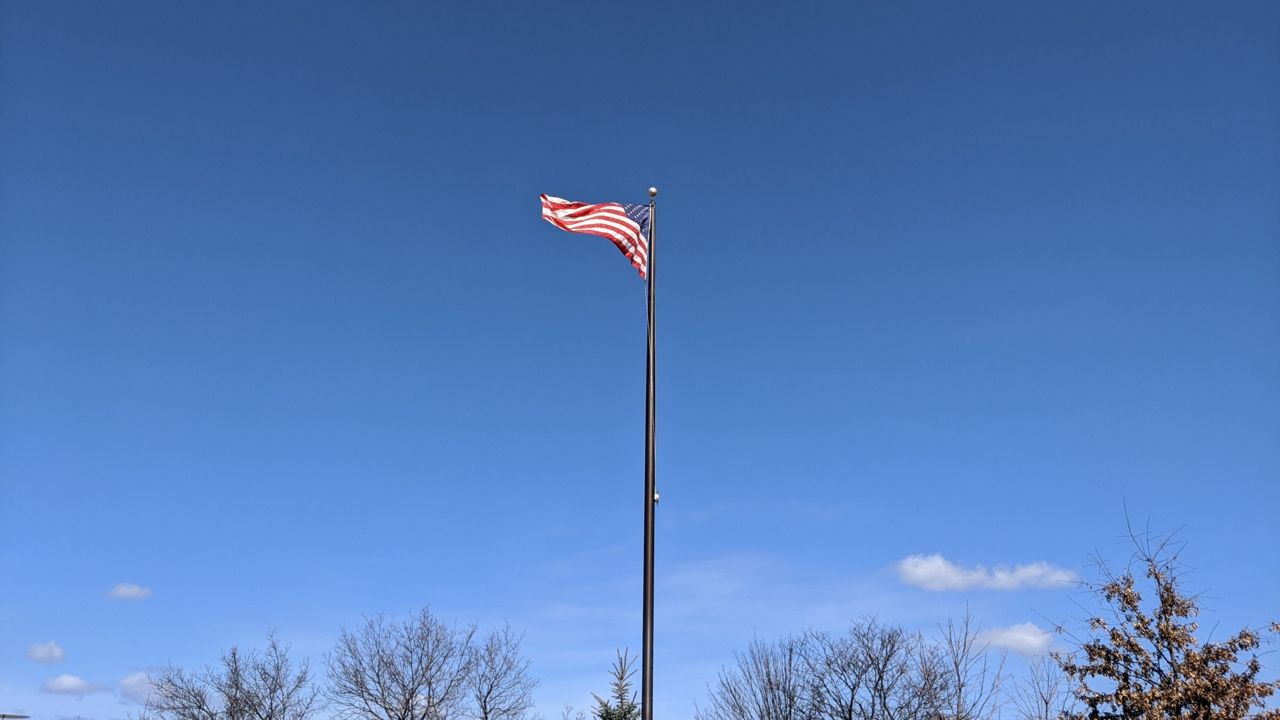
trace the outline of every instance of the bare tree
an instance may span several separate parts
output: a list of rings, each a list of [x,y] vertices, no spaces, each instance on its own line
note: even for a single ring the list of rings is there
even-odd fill
[[[817,632],[772,643],[755,640],[746,653],[737,655],[736,666],[722,671],[706,709],[697,711],[698,720],[988,720],[997,714],[1003,660],[993,668],[987,658],[985,646],[979,645],[969,616],[960,623],[947,623],[940,643],[929,643],[919,634],[870,618],[855,622],[842,636]]]
[[[871,685],[870,666],[860,645],[854,642],[852,628],[849,634],[833,636],[823,632],[811,632],[805,647],[804,657],[809,684],[809,697],[815,716],[840,720],[855,720],[862,717],[868,704],[864,699]]]
[[[286,648],[273,634],[269,634],[266,653],[244,652],[234,647],[222,656],[218,667],[192,672],[173,666],[165,667],[153,681],[145,715],[158,720],[309,720],[318,710],[318,693],[312,684],[308,664],[304,661],[295,668]]]
[[[915,720],[937,717],[944,693],[941,659],[936,649],[928,645],[918,633],[910,633],[901,627],[884,625],[873,619],[855,623],[850,630],[850,637],[868,669],[867,680],[864,691],[856,706],[858,713],[855,717],[871,720]]]
[[[1069,691],[1069,681],[1055,661],[1046,656],[1031,664],[1027,674],[1014,683],[1012,698],[1016,716],[1021,720],[1058,720],[1075,712]]]
[[[532,690],[538,683],[528,675],[528,661],[520,655],[521,636],[507,625],[489,634],[479,651],[470,685],[474,716],[478,720],[521,720],[527,717],[533,705]]]
[[[1000,709],[1000,694],[1005,658],[1003,653],[993,667],[988,656],[988,645],[980,642],[971,614],[967,611],[959,623],[950,619],[942,629],[941,654],[945,703],[943,709],[947,717],[956,720],[984,720],[995,717]]]
[[[814,717],[808,694],[810,684],[805,658],[808,638],[784,638],[771,643],[759,639],[753,640],[746,652],[735,654],[736,666],[721,672],[717,685],[712,691],[707,708],[698,708],[695,712],[696,720],[807,720]]]
[[[1192,619],[1200,613],[1197,598],[1181,590],[1178,550],[1167,538],[1129,531],[1135,550],[1129,568],[1115,575],[1099,560],[1102,582],[1089,587],[1108,611],[1088,619],[1088,637],[1083,640],[1072,637],[1079,645],[1075,652],[1054,655],[1063,671],[1073,683],[1073,693],[1087,711],[1076,716],[1092,718],[1194,718],[1208,720],[1233,720],[1247,717],[1280,687],[1280,681],[1260,681],[1261,665],[1256,654],[1264,631],[1246,628],[1220,642],[1201,642],[1197,637],[1198,624]],[[1252,716],[1259,718],[1280,718],[1280,710],[1271,709]],[[1155,602],[1144,602],[1143,592],[1150,591]],[[1272,622],[1269,630],[1280,633],[1280,626]],[[1241,653],[1253,653],[1243,660]]]
[[[391,622],[381,615],[370,617],[356,633],[343,630],[335,648],[328,658],[329,696],[337,717],[364,720],[449,720],[467,715],[468,688],[478,659],[474,643],[475,626],[458,628],[447,626],[424,608],[414,617],[402,623]]]
[[[884,625],[873,617],[853,623],[845,635],[833,636],[820,632],[812,632],[807,647],[806,662],[812,717],[836,720],[912,720],[938,717],[945,702],[947,686],[942,654],[919,635],[895,626]]]

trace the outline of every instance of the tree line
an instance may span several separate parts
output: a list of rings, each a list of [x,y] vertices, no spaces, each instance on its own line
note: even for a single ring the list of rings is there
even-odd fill
[[[425,609],[401,623],[376,615],[354,632],[344,629],[326,661],[326,684],[317,683],[307,662],[293,662],[286,647],[271,633],[264,652],[244,652],[234,648],[223,654],[218,665],[193,672],[169,665],[152,680],[152,689],[141,720],[311,720],[321,709],[342,720],[527,720],[533,707],[532,692],[537,683],[529,674],[529,662],[520,652],[521,636],[507,625],[479,637],[476,626],[449,626]]]
[[[846,720],[901,720],[919,718],[953,718],[960,720],[993,717],[998,708],[1003,676],[1003,658],[992,659],[978,640],[970,617],[945,625],[940,642],[928,642],[922,634],[870,619],[855,622],[841,635],[816,631],[772,641],[754,640],[721,675],[710,691],[707,704],[696,712],[696,720],[804,720],[822,718]]]
[[[1100,579],[1087,585],[1099,609],[1073,629],[1056,628],[1068,647],[1038,660],[1019,678],[1006,673],[1003,656],[989,651],[970,616],[941,625],[937,639],[872,618],[855,621],[841,634],[813,630],[774,640],[755,639],[709,686],[707,698],[694,712],[695,720],[996,720],[1087,720],[1188,718],[1197,720],[1280,719],[1280,711],[1266,706],[1280,687],[1280,680],[1263,680],[1259,647],[1280,632],[1280,625],[1242,630],[1219,641],[1202,641],[1197,633],[1198,598],[1182,588],[1177,548],[1162,538],[1131,535],[1136,549],[1128,567],[1116,573],[1099,561]],[[532,693],[537,684],[520,649],[522,637],[508,625],[481,635],[475,626],[449,626],[425,609],[403,622],[375,615],[354,631],[344,629],[325,661],[325,682],[314,679],[308,662],[296,662],[273,634],[262,653],[231,648],[216,665],[196,672],[170,666],[156,674],[142,720],[312,720],[322,711],[339,720],[534,720]],[[591,720],[638,720],[641,714],[632,689],[632,657],[621,651],[611,669],[608,697],[596,695]],[[587,720],[587,713],[566,708],[562,720]]]
[[[1280,633],[1280,624],[1244,629],[1215,642],[1199,639],[1199,598],[1183,589],[1178,546],[1163,537],[1129,532],[1135,551],[1123,571],[1114,572],[1098,557],[1099,579],[1084,586],[1096,599],[1099,610],[1080,623],[1080,628],[1056,627],[1068,647],[1034,662],[1023,676],[1013,679],[980,641],[970,617],[943,626],[938,640],[872,619],[855,622],[841,635],[816,632],[770,641],[756,640],[724,670],[695,714],[696,720],[990,720],[1009,716],[1022,720],[1098,720],[1143,719],[1236,720],[1244,718],[1280,720],[1280,710],[1266,705],[1280,687],[1280,680],[1263,680],[1259,648]]]

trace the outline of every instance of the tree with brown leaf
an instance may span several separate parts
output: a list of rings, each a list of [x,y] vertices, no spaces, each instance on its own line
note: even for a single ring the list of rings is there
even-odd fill
[[[1105,608],[1105,612],[1087,619],[1087,638],[1075,638],[1077,650],[1055,654],[1055,659],[1073,686],[1073,694],[1084,709],[1068,717],[1096,719],[1111,718],[1141,719],[1192,718],[1199,720],[1232,720],[1249,717],[1280,720],[1280,710],[1265,710],[1265,700],[1280,689],[1280,682],[1259,679],[1262,669],[1257,653],[1265,631],[1246,628],[1219,642],[1202,642],[1197,636],[1198,599],[1181,588],[1178,548],[1166,538],[1130,532],[1136,550],[1126,571],[1116,574],[1100,561],[1101,582],[1087,586]],[[1269,634],[1280,632],[1280,626],[1272,622]]]

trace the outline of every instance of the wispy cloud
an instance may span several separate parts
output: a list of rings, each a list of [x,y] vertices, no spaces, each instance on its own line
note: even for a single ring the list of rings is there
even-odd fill
[[[1006,648],[1023,655],[1032,656],[1043,655],[1047,653],[1053,637],[1052,633],[1041,629],[1032,623],[1023,623],[1003,628],[995,628],[981,632],[978,636],[978,640],[995,647]]]
[[[46,664],[59,662],[65,660],[65,651],[55,641],[51,640],[43,643],[36,643],[29,646],[26,651],[25,656],[32,661]]]
[[[126,582],[117,584],[108,594],[109,598],[122,600],[142,600],[152,595],[152,589],[133,583]]]
[[[121,696],[128,701],[141,705],[145,705],[151,692],[152,687],[150,679],[146,672],[138,672],[130,675],[121,680],[119,684],[119,691]]]
[[[1043,561],[1011,567],[999,566],[989,569],[982,565],[966,568],[952,563],[939,554],[907,556],[897,564],[898,576],[904,583],[932,591],[948,591],[973,589],[1012,590],[1027,588],[1066,588],[1077,582],[1079,577],[1074,571],[1054,566]]]
[[[46,681],[40,688],[47,693],[71,696],[79,698],[91,693],[102,692],[108,690],[104,686],[89,682],[78,676],[67,674],[62,674]]]

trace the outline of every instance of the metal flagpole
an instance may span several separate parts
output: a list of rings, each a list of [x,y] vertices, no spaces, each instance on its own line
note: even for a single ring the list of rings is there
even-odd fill
[[[655,287],[656,188],[650,187],[647,283],[647,369],[644,527],[644,577],[641,702],[642,720],[652,720],[653,716],[654,556],[654,518],[658,498],[655,475],[656,340]]]

